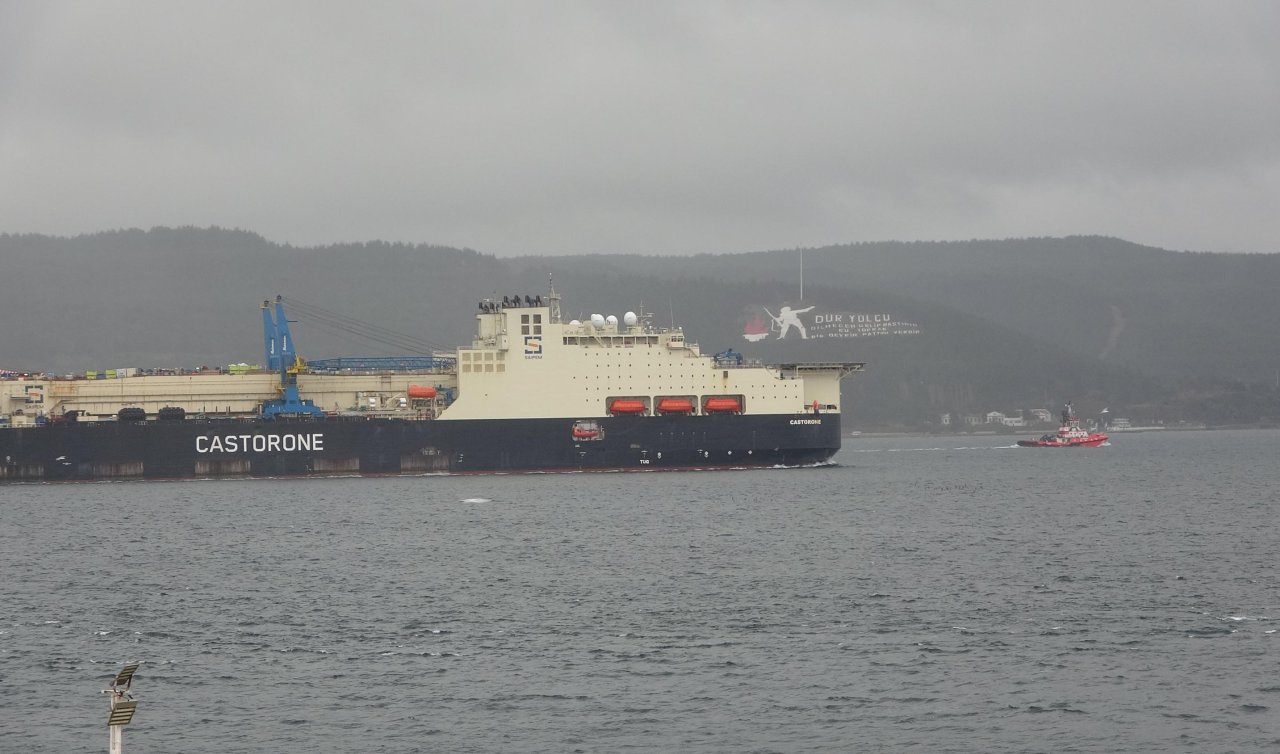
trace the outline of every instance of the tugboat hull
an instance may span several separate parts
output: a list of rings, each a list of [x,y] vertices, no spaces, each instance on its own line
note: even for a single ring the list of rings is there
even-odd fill
[[[1018,446],[1023,447],[1033,447],[1037,448],[1046,447],[1096,447],[1104,443],[1109,439],[1107,435],[1091,435],[1087,438],[1072,440],[1065,440],[1061,441],[1053,440],[1022,440],[1017,442]]]

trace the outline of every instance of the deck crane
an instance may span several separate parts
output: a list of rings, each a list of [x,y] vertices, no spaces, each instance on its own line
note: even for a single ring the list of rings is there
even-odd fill
[[[295,351],[281,296],[277,296],[274,304],[275,316],[273,321],[270,301],[263,301],[262,307],[264,331],[264,348],[268,367],[278,372],[280,376],[280,397],[264,401],[261,410],[262,417],[269,420],[286,417],[320,417],[325,413],[310,400],[300,398],[297,386],[297,374],[305,367],[305,363]]]

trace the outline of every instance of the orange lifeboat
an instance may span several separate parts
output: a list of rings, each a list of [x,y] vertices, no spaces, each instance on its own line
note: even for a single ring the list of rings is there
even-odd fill
[[[609,402],[609,412],[612,414],[623,414],[634,415],[646,413],[647,408],[643,400],[630,398],[617,398]]]
[[[694,402],[686,398],[659,398],[657,405],[657,409],[659,413],[663,413],[688,414],[694,411]]]
[[[741,403],[738,398],[730,396],[717,396],[704,399],[703,407],[705,413],[737,413],[741,412]]]
[[[409,385],[407,393],[408,397],[412,399],[434,399],[437,395],[437,391],[435,387],[431,386],[427,386]]]

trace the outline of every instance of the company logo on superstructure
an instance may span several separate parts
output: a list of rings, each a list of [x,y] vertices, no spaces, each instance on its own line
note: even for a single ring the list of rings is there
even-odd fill
[[[283,452],[320,451],[324,450],[324,433],[313,433],[307,434],[297,433],[295,434],[250,434],[199,436],[195,438],[197,453]]]
[[[524,338],[524,357],[527,359],[541,359],[543,353],[542,338],[538,335],[526,335]]]
[[[811,419],[792,419],[790,422],[791,425],[822,425],[822,419],[809,418]]]

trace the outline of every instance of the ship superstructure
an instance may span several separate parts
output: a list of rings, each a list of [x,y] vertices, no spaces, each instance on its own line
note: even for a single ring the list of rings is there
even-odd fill
[[[702,354],[697,344],[687,341],[682,328],[656,329],[630,311],[621,318],[596,314],[586,321],[561,322],[554,297],[546,306],[505,306],[482,301],[475,342],[457,353],[458,400],[441,414],[441,419],[538,418],[565,416],[599,417],[622,414],[645,416],[663,413],[663,405],[680,413],[795,414],[813,410],[838,412],[840,403],[839,380],[851,371],[861,370],[861,364],[794,365],[767,367],[758,363],[733,362]]]

